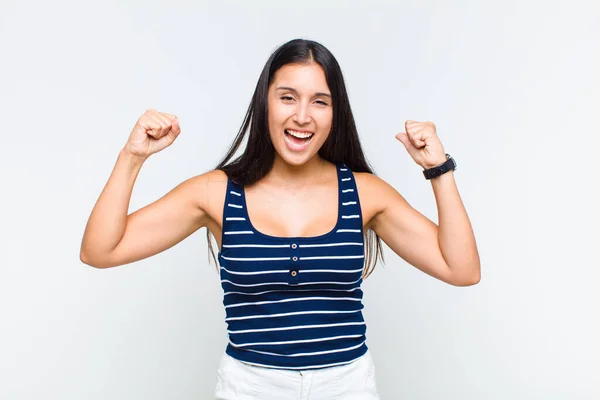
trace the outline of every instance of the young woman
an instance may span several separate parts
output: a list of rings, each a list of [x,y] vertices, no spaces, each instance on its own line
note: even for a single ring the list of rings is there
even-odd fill
[[[373,362],[366,343],[361,284],[381,256],[381,239],[400,257],[424,272],[454,286],[476,285],[480,278],[480,265],[474,234],[453,178],[454,160],[446,154],[432,122],[406,121],[405,131],[396,135],[414,161],[424,169],[425,179],[430,179],[438,208],[439,226],[412,208],[394,188],[374,175],[363,155],[340,68],[333,55],[321,44],[307,40],[293,40],[279,47],[269,58],[261,74],[243,124],[228,153],[214,170],[187,180],[155,202],[128,215],[129,201],[138,172],[148,157],[172,144],[181,131],[178,117],[150,109],[139,118],[88,220],[81,247],[81,261],[97,268],[114,267],[146,258],[168,249],[202,227],[216,239],[228,329],[229,343],[218,368],[217,399],[378,399]],[[231,160],[246,136],[248,142],[242,154]]]

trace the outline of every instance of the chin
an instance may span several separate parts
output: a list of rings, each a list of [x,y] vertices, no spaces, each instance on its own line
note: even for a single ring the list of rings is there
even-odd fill
[[[294,166],[301,166],[312,160],[318,156],[318,154],[296,153],[291,153],[285,149],[281,152],[276,149],[277,155],[279,158],[287,164]]]
[[[293,166],[301,166],[305,164],[311,159],[315,156],[309,157],[305,155],[295,155],[283,154],[279,154],[279,157],[286,163]]]

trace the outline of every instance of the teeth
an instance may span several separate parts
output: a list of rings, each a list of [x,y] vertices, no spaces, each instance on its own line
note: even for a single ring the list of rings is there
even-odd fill
[[[314,134],[312,133],[299,132],[287,129],[286,132],[295,137],[305,139],[310,137]]]

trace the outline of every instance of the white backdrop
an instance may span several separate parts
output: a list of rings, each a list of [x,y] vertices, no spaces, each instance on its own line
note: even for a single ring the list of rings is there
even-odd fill
[[[364,284],[368,343],[374,357],[379,388],[383,399],[499,399],[599,399],[599,329],[598,193],[598,141],[600,19],[594,1],[460,1],[320,2],[222,2],[220,6],[194,1],[1,1],[0,6],[0,120],[2,124],[0,167],[0,399],[48,399],[209,399],[213,394],[217,364],[227,342],[221,291],[215,266],[208,263],[204,228],[169,250],[147,260],[107,270],[94,269],[79,262],[79,246],[87,219],[137,118],[148,108],[179,115],[183,133],[172,147],[150,158],[141,171],[133,193],[131,211],[157,199],[184,179],[211,170],[226,151],[240,125],[262,67],[274,48],[295,37],[317,40],[329,48],[341,63],[364,149],[377,174],[398,189],[413,206],[437,222],[433,191],[394,134],[402,130],[406,119],[434,121],[445,148],[459,162],[456,178],[476,234],[482,263],[482,280],[476,287],[455,288],[419,272],[385,248],[386,260]]]

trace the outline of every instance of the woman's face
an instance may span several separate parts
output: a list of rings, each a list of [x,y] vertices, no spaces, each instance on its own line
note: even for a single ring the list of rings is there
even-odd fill
[[[331,95],[328,87],[323,69],[316,63],[310,64],[289,64],[282,67],[276,72],[268,92],[268,123],[270,138],[279,157],[289,164],[300,165],[313,158],[326,140],[331,130],[333,114]]]

